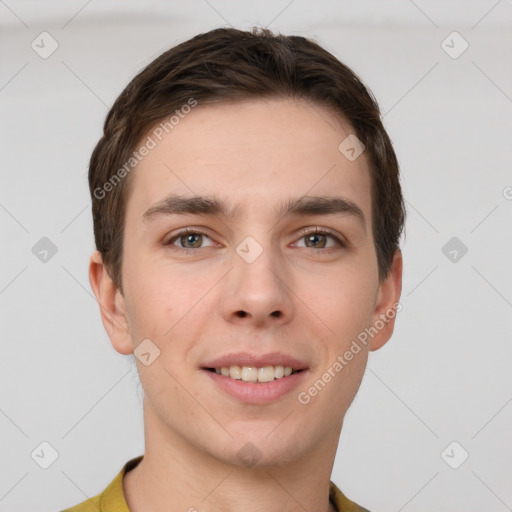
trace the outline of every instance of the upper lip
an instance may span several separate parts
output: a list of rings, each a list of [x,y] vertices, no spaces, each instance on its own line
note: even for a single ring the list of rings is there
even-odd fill
[[[257,354],[246,352],[237,352],[224,355],[210,361],[203,366],[206,368],[218,368],[234,366],[235,365],[251,367],[279,366],[290,367],[293,369],[298,370],[306,369],[307,365],[303,362],[289,355],[278,352],[274,352],[263,354]]]

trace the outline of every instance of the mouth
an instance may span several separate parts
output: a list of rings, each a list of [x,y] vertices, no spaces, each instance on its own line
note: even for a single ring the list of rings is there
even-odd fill
[[[205,368],[206,370],[230,379],[256,383],[267,383],[276,380],[288,377],[297,373],[304,371],[304,369],[298,369],[287,366],[278,365],[274,366],[260,366],[262,367],[252,366],[232,365],[213,368],[215,367]]]
[[[213,360],[205,361],[201,367],[204,375],[208,377],[214,388],[223,394],[228,395],[239,403],[258,405],[274,403],[284,398],[305,381],[309,372],[309,368],[306,361],[302,361],[288,354],[275,351],[270,353],[239,352],[226,354]]]
[[[224,394],[229,396],[238,403],[257,405],[264,405],[274,403],[289,395],[305,381],[309,372],[308,368],[296,368],[278,365],[274,366],[258,366],[233,365],[217,367],[211,366],[202,368],[203,372],[210,380],[214,387]]]

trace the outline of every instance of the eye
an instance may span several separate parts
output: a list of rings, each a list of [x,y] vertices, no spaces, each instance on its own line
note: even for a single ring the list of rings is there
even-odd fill
[[[328,231],[322,230],[318,228],[306,230],[301,233],[300,240],[304,240],[306,244],[302,247],[317,249],[329,249],[337,246],[340,247],[344,247],[347,245],[340,240],[340,238],[333,234]],[[334,242],[327,246],[329,239]]]
[[[206,239],[211,241],[212,243],[207,246],[212,246],[214,245],[210,238],[204,233],[200,231],[188,228],[179,232],[166,242],[165,245],[178,247],[178,248],[187,250],[191,250],[203,248],[202,244]],[[178,244],[174,243],[178,241]]]
[[[207,247],[215,246],[215,244],[207,234],[197,229],[186,228],[177,233],[164,244],[167,246],[172,246],[186,251],[191,249],[191,251]],[[309,228],[300,233],[299,241],[305,240],[302,247],[316,249],[329,249],[346,247],[346,244],[339,237],[328,231],[317,228],[313,229]],[[207,240],[210,244],[203,245]]]

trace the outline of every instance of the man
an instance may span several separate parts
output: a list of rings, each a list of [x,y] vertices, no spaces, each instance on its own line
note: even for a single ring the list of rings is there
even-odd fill
[[[360,385],[369,351],[379,349],[391,336],[401,290],[402,261],[398,243],[405,218],[395,153],[381,122],[376,102],[354,73],[317,44],[302,37],[273,35],[269,30],[218,29],[197,36],[164,53],[132,80],[107,115],[103,135],[92,155],[89,175],[97,251],[90,258],[90,279],[111,343],[120,354],[135,354],[144,396],[145,454],[129,461],[103,493],[69,510],[122,512],[177,511],[365,511],[346,497],[330,479],[344,416]]]

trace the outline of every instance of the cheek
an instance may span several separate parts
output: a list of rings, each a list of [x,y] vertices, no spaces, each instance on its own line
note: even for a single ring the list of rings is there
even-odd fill
[[[318,294],[324,319],[332,332],[325,340],[326,358],[316,377],[320,390],[325,383],[326,392],[318,392],[317,409],[333,419],[339,420],[351,403],[360,385],[366,366],[369,347],[359,341],[358,336],[370,326],[378,289],[378,272],[370,265],[354,267],[331,278],[323,292]]]
[[[172,339],[172,346],[178,351],[180,345],[185,349],[184,345],[194,333],[200,327],[197,316],[203,310],[204,296],[213,286],[218,278],[209,271],[207,277],[201,274],[193,275],[174,266],[160,262],[145,261],[141,257],[136,263],[127,261],[126,270],[127,276],[125,294],[128,299],[127,304],[127,310],[132,338],[134,342],[141,339],[148,338],[152,339],[164,350]],[[206,320],[208,316],[203,314]]]
[[[141,262],[138,266],[139,272],[130,271],[130,266],[127,261],[127,276],[125,290],[127,312],[132,338],[135,344],[139,338],[159,339],[172,325],[173,318],[178,305],[183,302],[183,295],[177,283],[167,282],[165,275],[158,273],[151,267]]]
[[[368,326],[371,321],[378,289],[377,275],[373,276],[372,272],[366,268],[367,272],[341,272],[336,275],[331,275],[329,279],[323,280],[323,286],[317,287],[313,301],[317,306],[318,315],[330,329],[332,335],[336,340],[335,344],[341,346]]]

